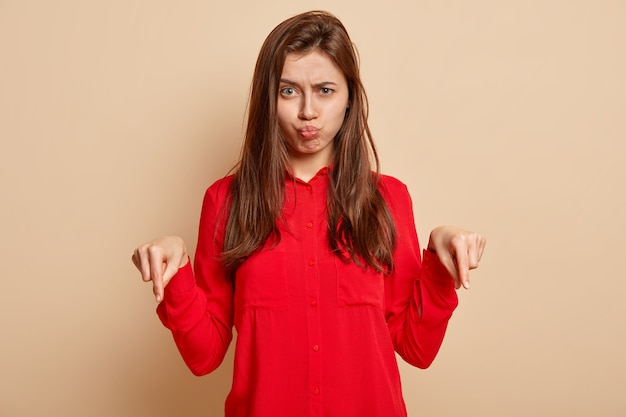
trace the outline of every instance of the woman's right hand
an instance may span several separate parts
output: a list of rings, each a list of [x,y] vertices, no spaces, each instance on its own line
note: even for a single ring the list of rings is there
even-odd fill
[[[165,287],[180,268],[186,265],[188,261],[188,256],[185,244],[182,238],[175,236],[166,236],[140,246],[135,249],[132,258],[133,263],[141,273],[143,281],[147,282],[152,281],[153,285],[153,292],[157,302],[161,302],[163,299]]]

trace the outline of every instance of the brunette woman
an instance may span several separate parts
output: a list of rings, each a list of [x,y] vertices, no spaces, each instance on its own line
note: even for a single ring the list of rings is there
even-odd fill
[[[220,365],[231,341],[233,325],[237,331],[233,384],[225,406],[225,416],[292,417],[316,416],[333,417],[406,417],[395,353],[411,364],[424,369],[433,361],[442,342],[449,318],[458,303],[455,288],[469,288],[469,270],[477,267],[486,241],[479,234],[448,226],[432,230],[427,249],[422,254],[415,229],[411,200],[404,183],[378,172],[378,159],[367,121],[367,104],[354,47],[342,23],[327,12],[308,12],[283,21],[266,37],[255,67],[243,153],[234,173],[215,182],[206,192],[201,214],[198,241],[192,269],[183,239],[170,235],[138,247],[132,257],[145,282],[151,280],[162,323],[170,329],[183,359],[194,374],[207,374]]]

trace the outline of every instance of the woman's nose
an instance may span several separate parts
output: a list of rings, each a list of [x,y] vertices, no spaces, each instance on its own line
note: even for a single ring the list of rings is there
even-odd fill
[[[305,95],[303,98],[302,105],[300,111],[299,117],[304,120],[310,120],[316,118],[318,114],[314,100],[314,98],[309,95]]]

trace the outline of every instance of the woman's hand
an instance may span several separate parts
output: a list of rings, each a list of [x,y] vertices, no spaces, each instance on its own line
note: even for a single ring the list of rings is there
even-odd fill
[[[431,233],[428,245],[428,249],[436,253],[442,263],[453,276],[455,283],[455,288],[458,289],[462,286],[468,290],[470,286],[469,271],[478,267],[486,242],[485,238],[477,233],[465,230],[452,226],[441,226],[434,229]]]
[[[147,282],[152,281],[153,285],[153,292],[157,302],[161,302],[163,299],[165,287],[180,268],[188,263],[188,257],[186,247],[184,241],[179,236],[166,236],[142,245],[135,249],[132,258],[133,263],[141,273],[143,281]]]

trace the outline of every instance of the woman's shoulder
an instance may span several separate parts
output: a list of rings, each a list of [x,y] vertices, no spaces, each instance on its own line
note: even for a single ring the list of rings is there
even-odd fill
[[[387,205],[396,216],[403,216],[412,212],[413,202],[407,185],[396,177],[381,174],[379,177],[379,190]]]
[[[392,197],[397,196],[399,193],[404,194],[408,192],[408,188],[404,182],[393,176],[384,174],[379,174],[379,189],[383,194],[387,194]]]
[[[205,195],[205,199],[210,198],[215,201],[224,201],[229,193],[230,187],[233,180],[233,174],[215,180],[206,190]]]

